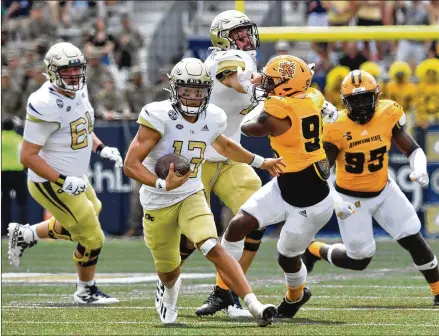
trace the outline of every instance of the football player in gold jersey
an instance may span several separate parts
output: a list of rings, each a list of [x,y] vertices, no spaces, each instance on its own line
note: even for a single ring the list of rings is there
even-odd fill
[[[233,248],[235,242],[239,241],[251,231],[284,221],[277,245],[278,255],[278,262],[285,274],[287,292],[278,309],[277,318],[292,318],[303,304],[309,300],[311,293],[305,286],[307,271],[300,257],[317,232],[327,223],[333,212],[333,202],[326,179],[329,175],[329,166],[322,142],[322,121],[321,112],[324,101],[324,97],[319,91],[309,87],[313,73],[309,66],[302,60],[293,56],[286,55],[276,57],[268,62],[262,73],[262,83],[254,87],[254,99],[264,100],[262,109],[257,113],[252,111],[241,126],[241,131],[248,136],[269,136],[272,148],[277,156],[283,157],[286,167],[283,174],[275,178],[252,195],[231,221],[222,243],[226,249]]]
[[[361,70],[354,70],[342,81],[341,94],[346,109],[340,112],[339,118],[332,124],[324,125],[323,142],[331,166],[335,165],[335,207],[341,234],[344,244],[329,245],[319,242],[312,242],[303,257],[309,271],[311,271],[315,261],[322,258],[338,267],[355,270],[364,270],[370,262],[375,252],[376,247],[373,234],[372,217],[405,249],[410,253],[416,268],[422,273],[429,284],[434,297],[434,304],[439,306],[439,273],[437,259],[420,233],[421,224],[414,208],[395,182],[388,176],[388,154],[392,140],[409,160],[412,171],[410,178],[423,186],[427,186],[429,182],[427,171],[427,160],[423,151],[404,128],[406,117],[401,106],[392,100],[378,100],[380,90],[373,75]],[[345,208],[355,206],[355,214],[346,213]]]

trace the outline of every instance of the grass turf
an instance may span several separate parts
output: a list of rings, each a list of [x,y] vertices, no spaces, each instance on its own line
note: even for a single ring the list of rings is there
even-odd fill
[[[230,335],[428,335],[439,335],[439,309],[432,307],[432,295],[422,276],[416,271],[408,254],[392,241],[378,242],[376,255],[366,271],[360,272],[348,271],[336,268],[323,261],[318,263],[307,280],[314,296],[293,319],[278,321],[266,328],[260,328],[251,320],[230,320],[222,311],[213,317],[197,318],[193,312],[208,296],[214,282],[214,267],[197,252],[183,265],[183,274],[200,278],[184,279],[179,302],[179,324],[172,326],[163,326],[155,312],[154,305],[155,282],[152,278],[154,266],[150,255],[142,240],[112,240],[108,239],[101,255],[98,270],[102,279],[97,281],[101,290],[120,299],[120,303],[105,307],[86,307],[74,305],[71,298],[74,291],[75,267],[70,256],[74,247],[73,243],[58,241],[43,241],[25,253],[18,270],[13,268],[7,263],[7,240],[2,240],[2,334],[7,335]],[[275,240],[267,240],[262,245],[259,253],[248,275],[255,292],[262,302],[279,304],[285,291],[283,274],[277,264]],[[439,256],[439,241],[429,241],[433,251]],[[139,276],[145,277],[136,283],[132,282]],[[22,272],[13,278],[11,272]],[[59,282],[70,279],[71,283]]]

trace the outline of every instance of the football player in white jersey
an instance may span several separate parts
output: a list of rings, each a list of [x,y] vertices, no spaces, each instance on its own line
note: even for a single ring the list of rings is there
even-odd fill
[[[211,54],[205,62],[206,69],[212,74],[214,82],[211,98],[211,102],[224,110],[227,115],[227,127],[223,133],[239,144],[241,138],[240,124],[245,116],[258,105],[252,100],[253,92],[251,82],[251,75],[257,71],[255,55],[260,43],[256,24],[244,14],[235,10],[229,10],[219,14],[214,18],[210,30],[210,37],[214,46]],[[217,152],[213,146],[208,146],[206,150],[205,161],[202,165],[202,180],[209,203],[212,190],[224,204],[235,214],[240,208],[261,186],[261,180],[252,168],[247,164],[230,160]],[[239,300],[224,282],[217,273],[216,285],[213,291],[202,306],[195,311],[198,316],[212,315],[224,308],[230,317],[241,317],[252,316],[249,312],[241,307]],[[247,235],[244,240],[227,247],[237,251],[236,255],[244,272],[248,270],[259,248],[265,230],[256,230]],[[193,244],[182,235],[181,254],[183,261],[195,250]]]
[[[32,226],[14,223],[8,224],[9,236],[8,253],[11,264],[17,267],[24,250],[35,245],[39,239],[46,238],[69,240],[78,244],[72,256],[77,266],[78,275],[77,288],[74,294],[74,302],[84,304],[111,304],[119,301],[101,292],[95,283],[94,277],[99,255],[104,243],[104,236],[98,218],[102,206],[85,175],[92,151],[107,159],[114,160],[117,167],[122,167],[122,159],[117,148],[105,147],[93,132],[94,118],[94,111],[89,101],[86,84],[86,61],[82,52],[70,43],[62,42],[51,46],[44,59],[49,80],[38,90],[30,95],[27,105],[27,113],[24,131],[24,139],[20,158],[23,165],[29,168],[28,188],[31,195],[39,204],[53,215],[50,219]]]
[[[227,127],[223,134],[239,144],[241,139],[240,124],[244,116],[256,106],[251,102],[251,98],[241,86],[237,78],[237,68],[239,67],[256,73],[257,69],[255,59],[256,51],[259,47],[259,38],[256,24],[249,19],[245,14],[235,10],[228,10],[217,15],[211,24],[210,37],[214,46],[212,53],[205,62],[206,69],[212,74],[214,83],[210,102],[216,105],[225,111],[227,115]],[[207,146],[204,163],[202,165],[202,180],[209,204],[212,191],[235,215],[243,203],[256,191],[261,187],[261,180],[250,165],[230,160],[217,152],[213,146]],[[212,293],[206,301],[196,312],[197,316],[212,315],[224,308],[230,317],[241,317],[252,316],[249,312],[241,307],[238,297],[232,293],[219,274],[217,274],[216,285]],[[246,272],[255,256],[260,244],[264,231],[255,231],[248,235],[238,248],[242,252],[236,254],[242,269]],[[182,235],[181,254],[183,261],[192,253],[196,247]]]
[[[177,299],[181,284],[180,273],[181,260],[179,247],[181,233],[194,243],[207,259],[213,263],[225,281],[245,302],[259,325],[264,326],[270,323],[275,310],[274,305],[262,305],[253,293],[238,262],[219,244],[213,216],[206,199],[201,178],[202,165],[207,147],[211,145],[222,155],[232,160],[249,164],[255,167],[267,170],[274,176],[279,175],[283,161],[278,159],[265,159],[246,150],[237,143],[222,134],[227,126],[227,116],[221,108],[209,103],[213,81],[200,59],[186,58],[175,65],[170,74],[170,85],[171,99],[146,105],[142,110],[138,119],[139,131],[133,140],[127,153],[124,170],[127,175],[143,184],[140,193],[140,198],[144,211],[144,231],[145,241],[153,256],[158,275],[163,285],[156,297],[156,308],[162,323],[174,323],[177,317]],[[182,177],[176,174],[172,163],[166,180],[158,178],[153,172],[157,160],[164,155],[172,152],[181,154],[191,162],[191,171]]]

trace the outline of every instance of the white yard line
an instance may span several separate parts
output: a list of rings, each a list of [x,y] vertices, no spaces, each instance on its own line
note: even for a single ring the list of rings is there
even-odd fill
[[[76,283],[77,279],[77,273],[26,273],[10,272],[8,273],[2,273],[2,284],[29,283],[35,284],[40,283]],[[142,274],[140,273],[101,273],[96,275],[96,279],[99,283],[114,284],[125,284],[145,282],[154,282],[158,279],[155,273]],[[183,273],[181,276],[182,279],[204,279],[217,277],[215,273]]]
[[[418,324],[400,323],[402,324],[394,323],[348,323],[340,322],[339,327],[352,326],[368,326],[391,327],[397,326],[416,327],[428,327],[439,328],[438,324]],[[156,322],[152,321],[87,321],[87,324],[94,324],[117,325],[121,324],[138,325],[162,325],[159,321]],[[8,324],[81,324],[85,323],[82,321],[13,321],[4,321],[1,323]],[[254,322],[246,322],[244,321],[240,322],[231,320],[226,322],[220,322],[212,320],[213,321],[197,321],[192,324],[199,325],[233,325],[254,324]],[[320,325],[312,322],[300,322],[298,321],[293,324],[296,325]],[[283,322],[275,319],[275,324],[291,324],[288,322]],[[185,324],[185,322],[180,322],[181,324]],[[326,323],[324,322],[320,324],[323,325]],[[330,322],[327,323],[330,325]]]
[[[72,305],[63,305],[63,303],[55,302],[47,302],[41,305],[41,303],[37,303],[34,305],[28,302],[27,305],[7,305],[2,307],[2,310],[31,309],[82,309],[87,308],[109,310],[117,310],[121,309],[124,310],[128,309],[137,310],[152,310],[156,308],[152,306],[113,306],[91,305],[93,306],[76,305],[72,303]],[[305,308],[301,308],[301,310],[318,311],[387,311],[391,310],[402,311],[434,311],[439,312],[439,308],[425,308],[385,307],[359,307],[355,308],[337,307],[307,307]],[[179,307],[180,310],[194,310],[199,307]],[[45,304],[53,304],[53,306],[47,305]]]
[[[156,297],[152,291],[148,293],[115,292],[110,293],[115,297],[119,297],[119,301],[147,300]],[[313,295],[312,298],[315,299],[332,299],[336,300],[351,299],[396,299],[401,300],[401,296],[343,296],[321,295]],[[3,293],[2,296],[17,297],[39,297],[62,298],[71,298],[73,294],[58,294],[36,293]],[[431,296],[405,296],[403,300],[410,299],[414,300],[425,299],[431,299]],[[206,293],[209,291],[197,292],[186,292],[182,288],[181,294],[185,296],[190,295],[197,295]],[[281,293],[278,295],[274,294],[270,295],[258,295],[258,298],[283,298]]]

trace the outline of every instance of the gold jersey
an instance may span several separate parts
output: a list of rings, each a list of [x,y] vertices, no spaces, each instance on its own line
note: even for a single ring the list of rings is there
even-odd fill
[[[289,118],[292,124],[289,130],[280,136],[270,136],[270,145],[277,155],[282,157],[287,166],[283,172],[298,172],[303,170],[318,161],[325,159],[326,155],[322,143],[322,124],[321,111],[324,100],[323,95],[316,89],[310,88],[304,98],[281,97],[275,96],[268,97],[264,102],[264,110],[269,114],[280,119]]]
[[[323,141],[331,143],[337,147],[340,151],[336,160],[336,189],[343,193],[367,197],[373,197],[380,193],[385,186],[388,180],[388,152],[391,148],[392,130],[397,124],[400,128],[405,122],[405,115],[401,106],[392,100],[380,100],[373,118],[367,123],[363,125],[356,123],[349,119],[346,110],[341,111],[336,122],[330,123],[324,125]]]

